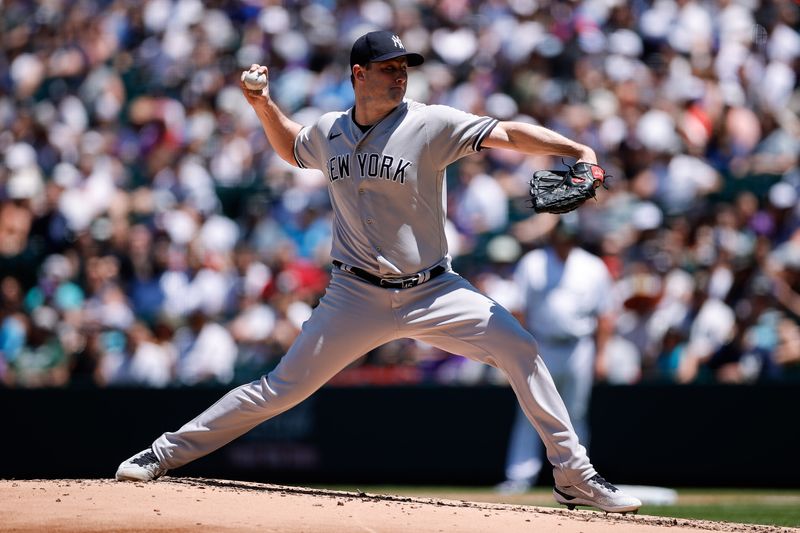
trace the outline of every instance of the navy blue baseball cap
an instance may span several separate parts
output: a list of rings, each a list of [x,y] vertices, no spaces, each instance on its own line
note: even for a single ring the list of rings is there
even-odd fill
[[[379,62],[403,56],[407,57],[408,66],[416,66],[420,65],[424,62],[424,58],[421,54],[407,52],[400,38],[394,33],[387,31],[373,31],[358,38],[353,45],[350,56],[350,67],[357,64],[364,65],[370,62]]]

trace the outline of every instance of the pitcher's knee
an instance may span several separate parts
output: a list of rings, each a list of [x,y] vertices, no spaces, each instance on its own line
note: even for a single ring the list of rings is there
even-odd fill
[[[288,408],[299,403],[310,395],[312,391],[299,382],[295,381],[290,381],[275,375],[274,372],[263,376],[260,383],[261,394],[267,404],[272,408],[280,406]]]
[[[530,357],[534,358],[538,356],[539,352],[539,347],[537,342],[531,334],[523,330],[523,331],[508,335],[506,342],[510,345],[511,351],[521,354],[526,354]]]
[[[491,364],[503,369],[518,365],[520,361],[525,361],[531,363],[535,362],[539,357],[539,349],[538,344],[532,335],[523,330],[521,333],[517,332],[510,332],[496,349],[492,350]]]

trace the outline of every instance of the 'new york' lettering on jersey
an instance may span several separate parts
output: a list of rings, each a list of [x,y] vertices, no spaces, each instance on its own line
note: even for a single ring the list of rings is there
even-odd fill
[[[447,106],[423,104],[405,99],[395,110],[364,133],[353,121],[353,111],[325,113],[314,124],[303,128],[295,139],[294,154],[299,167],[316,169],[324,173],[329,181],[329,192],[334,215],[333,228],[332,258],[383,277],[401,276],[415,273],[450,261],[444,230],[446,219],[445,169],[454,161],[480,150],[482,142],[498,122],[493,118],[470,114]]]
[[[404,184],[406,170],[413,163],[402,158],[386,154],[368,153],[360,153],[355,156],[360,176],[368,178],[380,178]],[[331,157],[328,161],[328,177],[331,182],[341,179],[350,178],[351,153],[345,153]]]

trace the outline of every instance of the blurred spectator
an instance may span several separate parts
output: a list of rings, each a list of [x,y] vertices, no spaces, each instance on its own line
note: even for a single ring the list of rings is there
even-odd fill
[[[503,230],[508,223],[508,199],[505,192],[495,179],[486,174],[482,159],[475,158],[463,161],[459,166],[459,186],[451,193],[455,198],[455,206],[453,220],[461,232],[473,237],[480,234],[497,232]]]
[[[187,325],[177,330],[175,334],[175,342],[177,350],[177,361],[176,376],[178,381],[183,385],[212,384],[227,384],[232,380],[237,353],[237,348],[233,338],[226,328],[219,324],[210,321],[208,317],[200,308],[189,314]]]
[[[768,259],[769,263],[768,270],[771,275],[771,279],[774,284],[775,297],[792,318],[796,319],[800,318],[800,227],[794,231],[791,238],[776,248]]]
[[[22,330],[18,333],[25,337],[24,344],[15,351],[9,351],[10,356],[7,361],[10,368],[11,381],[15,386],[30,387],[44,387],[63,386],[68,382],[69,376],[66,355],[56,334],[58,322],[57,312],[49,306],[40,306],[32,314],[21,321]]]
[[[101,371],[103,382],[108,385],[142,386],[151,387],[163,387],[171,383],[176,354],[174,350],[168,350],[156,342],[152,333],[144,323],[136,322],[128,330],[125,336],[123,345],[109,352],[103,360]]]
[[[701,272],[699,276],[695,276],[695,285],[692,297],[685,315],[677,326],[685,333],[686,345],[673,378],[680,383],[686,383],[696,380],[703,366],[707,367],[713,355],[734,338],[736,327],[733,310],[712,293],[710,275],[706,272]]]
[[[43,305],[50,305],[61,311],[80,309],[84,303],[84,292],[77,284],[71,281],[74,277],[73,266],[67,258],[58,254],[54,254],[47,257],[43,263],[37,285],[31,288],[25,296],[25,306],[30,312]]]

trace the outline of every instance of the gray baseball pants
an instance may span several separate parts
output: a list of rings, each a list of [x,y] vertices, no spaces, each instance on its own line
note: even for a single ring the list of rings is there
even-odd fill
[[[539,340],[539,345],[542,350],[542,356],[568,410],[573,427],[584,446],[588,446],[589,439],[588,412],[593,381],[595,348],[594,338],[585,337],[573,343],[549,343]],[[510,437],[506,467],[506,480],[524,481],[535,484],[542,466],[541,454],[542,443],[524,413],[518,409],[515,416]]]
[[[558,485],[573,485],[589,479],[596,473],[570,422],[566,408],[541,357],[534,339],[508,311],[481,293],[457,273],[447,272],[428,282],[409,289],[386,289],[371,285],[348,273],[335,271],[326,293],[290,349],[274,370],[260,379],[233,389],[206,410],[175,432],[166,432],[154,441],[152,449],[165,468],[174,469],[218,449],[263,422],[293,407],[312,394],[345,367],[367,352],[393,339],[412,338],[498,368],[507,376],[523,411],[542,438],[549,460],[554,466],[554,479]]]

